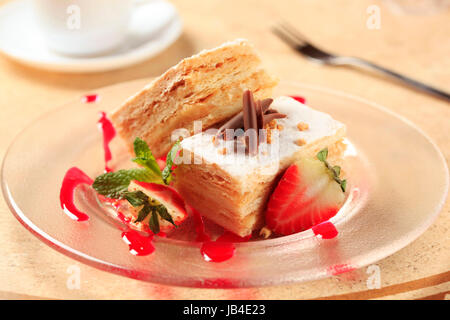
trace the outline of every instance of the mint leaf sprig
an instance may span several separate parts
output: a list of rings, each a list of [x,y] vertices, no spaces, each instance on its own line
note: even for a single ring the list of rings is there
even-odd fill
[[[151,173],[148,169],[144,168],[135,168],[129,169],[120,170],[113,172],[108,172],[96,177],[92,186],[98,193],[108,198],[115,199],[124,199],[124,195],[128,190],[129,184],[134,180],[144,182],[156,182]]]
[[[327,162],[328,152],[328,148],[324,148],[317,154],[317,158],[322,162],[324,163],[327,168],[332,174],[333,178],[340,186],[342,191],[345,193],[346,189],[347,182],[346,179],[342,180],[339,178],[341,170],[342,169],[338,166],[332,166]]]
[[[161,170],[148,145],[145,141],[139,138],[136,138],[133,145],[134,145],[135,158],[132,159],[132,161],[145,168],[146,168],[154,175],[155,179],[161,178]]]
[[[178,140],[172,147],[170,151],[168,153],[166,159],[166,165],[162,172],[162,178],[165,184],[170,184],[172,177],[173,167],[175,158],[177,155],[180,149],[181,149],[180,140]]]
[[[108,172],[98,176],[95,180],[92,186],[98,193],[108,198],[126,200],[134,207],[141,207],[135,222],[142,222],[150,213],[149,226],[151,230],[154,234],[159,233],[160,229],[158,216],[176,226],[166,207],[154,199],[149,198],[143,191],[128,191],[131,181],[135,180],[140,182],[164,184],[169,184],[171,180],[173,158],[171,153],[175,154],[179,151],[173,151],[174,148],[169,152],[168,157],[172,161],[167,160],[167,165],[162,173],[147,143],[140,138],[136,138],[134,142],[134,149],[135,157],[131,160],[141,166],[140,168],[124,169],[113,172]]]

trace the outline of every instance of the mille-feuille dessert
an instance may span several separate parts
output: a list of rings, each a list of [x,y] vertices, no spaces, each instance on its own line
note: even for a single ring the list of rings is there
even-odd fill
[[[182,127],[193,136],[182,138],[172,185],[186,202],[204,216],[228,230],[243,237],[266,226],[277,234],[289,234],[301,231],[328,219],[337,212],[344,199],[346,181],[340,179],[340,163],[344,149],[345,126],[327,114],[315,110],[288,96],[272,98],[272,90],[278,81],[262,68],[261,61],[254,49],[246,40],[236,40],[183,60],[129,99],[110,116],[119,134],[131,145],[138,136],[147,143],[155,157],[165,157],[174,144],[173,133]],[[201,121],[202,132],[193,135],[195,121]]]
[[[269,109],[277,112],[265,114],[270,118],[256,129],[266,129],[266,137],[259,144],[256,154],[252,154],[251,150],[244,152],[245,139],[221,139],[215,131],[201,133],[185,139],[181,142],[183,158],[176,171],[175,187],[186,202],[192,204],[201,214],[227,229],[241,236],[246,236],[265,225],[264,212],[270,195],[277,183],[281,174],[298,159],[314,157],[321,149],[328,148],[328,159],[337,164],[346,146],[342,142],[345,135],[345,126],[324,113],[312,109],[290,97],[280,96],[272,102]],[[283,116],[273,119],[272,114],[278,114]]]

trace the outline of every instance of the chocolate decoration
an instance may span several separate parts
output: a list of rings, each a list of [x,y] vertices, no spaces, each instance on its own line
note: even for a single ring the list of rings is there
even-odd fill
[[[243,115],[243,111],[241,111],[229,120],[218,129],[217,137],[221,137],[225,135],[225,130],[228,129],[234,129],[243,128],[244,126]],[[274,99],[269,98],[260,101],[261,103],[261,107],[263,114],[268,113],[273,113],[273,110],[269,108]]]
[[[243,112],[241,112],[239,113],[229,120],[218,129],[217,137],[225,136],[225,139],[228,140],[228,137],[225,135],[226,129],[233,129],[242,128],[244,124],[243,121]]]
[[[285,118],[287,116],[285,115],[280,113],[274,112],[276,113],[272,113],[264,115],[263,122],[263,127],[268,123],[275,119],[281,118]]]
[[[250,90],[246,90],[243,95],[243,111],[237,114],[220,127],[217,134],[217,138],[223,138],[227,140],[235,137],[229,137],[225,134],[227,129],[237,129],[243,127],[245,132],[250,129],[252,129],[245,138],[245,144],[246,142],[248,152],[252,155],[256,155],[258,150],[260,129],[264,129],[265,125],[275,119],[287,117],[285,115],[280,113],[273,109],[269,109],[271,104],[274,101],[271,98],[255,101],[252,93]],[[252,143],[250,143],[249,134],[253,138],[251,139]]]
[[[271,98],[266,98],[268,99],[264,99],[260,101],[262,110],[263,111],[263,115],[267,110],[268,112],[268,110],[270,106],[273,101],[273,99]]]
[[[244,131],[247,131],[249,129],[257,129],[257,125],[256,106],[253,96],[253,94],[248,90],[247,89],[244,93],[243,98],[243,113],[244,127]]]
[[[261,101],[256,101],[256,108],[257,124],[258,128],[263,128],[264,124],[264,114],[262,110],[262,108]]]
[[[258,136],[257,132],[258,128],[257,109],[257,105],[250,90],[245,90],[243,97],[243,109],[244,131],[248,134],[245,140],[250,154],[254,156],[257,152],[258,144]]]

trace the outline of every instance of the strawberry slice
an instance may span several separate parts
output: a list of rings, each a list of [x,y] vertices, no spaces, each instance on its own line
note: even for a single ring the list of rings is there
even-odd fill
[[[266,221],[267,227],[278,234],[287,235],[303,231],[329,219],[335,215],[343,204],[345,196],[339,183],[334,180],[332,172],[327,167],[323,161],[312,159],[302,159],[288,168],[284,174],[270,198],[267,206],[266,215]]]
[[[156,161],[161,171],[163,171],[166,165],[166,157],[164,156],[165,157],[161,157],[157,159],[156,160]]]
[[[129,191],[141,191],[147,195],[149,199],[163,205],[167,210],[176,226],[180,225],[188,216],[185,209],[185,205],[184,201],[175,189],[161,184],[132,181],[129,187]],[[174,228],[174,225],[158,216],[160,231],[165,232],[169,231]],[[139,208],[136,208],[129,204],[129,209],[134,217],[133,221],[139,216]],[[151,214],[148,214],[141,222],[143,225],[148,225]]]

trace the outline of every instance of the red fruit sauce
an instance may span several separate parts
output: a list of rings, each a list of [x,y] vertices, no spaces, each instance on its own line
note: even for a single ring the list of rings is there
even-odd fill
[[[197,233],[196,241],[199,242],[203,242],[210,241],[210,236],[206,233],[204,224],[203,219],[199,212],[190,206],[186,204],[186,211],[193,217],[195,228],[196,233]]]
[[[92,94],[88,95],[85,95],[82,99],[83,102],[86,103],[91,103],[96,102],[99,98],[100,97],[96,94]]]
[[[213,279],[206,279],[198,282],[198,286],[204,286],[210,288],[234,288],[233,282],[231,280],[224,278],[217,278]]]
[[[98,121],[99,126],[102,131],[103,137],[104,158],[105,160],[105,169],[106,173],[111,171],[107,164],[112,158],[111,150],[110,149],[109,144],[116,134],[116,131],[111,122],[106,116],[106,112],[101,112],[101,116],[99,120]]]
[[[340,265],[335,265],[328,268],[328,272],[332,275],[334,276],[348,272],[356,270],[355,268],[348,264],[338,264]]]
[[[239,242],[245,242],[249,240],[252,236],[242,237],[238,236],[231,232],[225,231],[221,236],[214,241],[208,241],[204,242],[201,248],[201,253],[206,261],[217,262],[222,262],[228,260],[234,256],[235,248],[234,243]]]
[[[81,184],[86,184],[91,185],[94,181],[82,171],[76,167],[72,167],[66,172],[60,191],[60,203],[61,207],[68,216],[73,219],[77,221],[85,221],[89,219],[88,215],[82,212],[77,209],[74,203],[74,192],[76,187]]]
[[[210,241],[210,236],[206,233],[204,224],[203,219],[199,212],[193,208],[186,204],[186,210],[193,218],[195,226],[195,230],[197,234],[196,241],[202,242],[201,253],[205,260],[211,262],[222,262],[228,260],[234,256],[235,248],[234,243],[239,242],[244,242],[249,240],[251,236],[245,237],[244,238],[236,235],[232,232],[226,231],[218,238],[214,241]]]
[[[234,256],[235,248],[233,243],[224,242],[208,241],[203,243],[201,249],[201,253],[205,261],[212,262],[222,262],[230,259]]]
[[[120,221],[121,221],[125,224],[127,224],[131,222],[131,219],[125,216],[122,212],[118,211],[117,212],[117,216]]]
[[[152,243],[153,235],[146,236],[142,235],[137,231],[133,230],[129,230],[122,233],[122,238],[124,242],[128,244],[130,253],[137,256],[144,256],[153,253],[155,249]]]
[[[303,104],[307,101],[306,100],[304,97],[300,96],[297,96],[293,95],[295,96],[290,96],[290,97]]]
[[[330,239],[335,238],[338,234],[338,232],[334,224],[329,221],[326,221],[312,227],[312,231],[313,231],[315,235],[319,235],[324,239]]]

